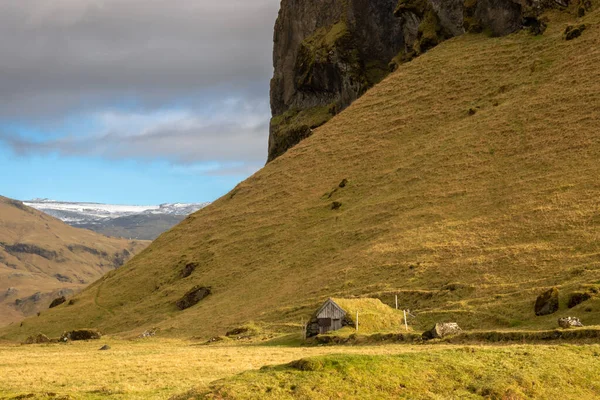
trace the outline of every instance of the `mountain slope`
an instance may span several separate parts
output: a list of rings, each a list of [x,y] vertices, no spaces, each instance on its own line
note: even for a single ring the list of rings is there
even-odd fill
[[[52,217],[26,206],[20,202],[0,197],[0,326],[21,320],[25,316],[34,314],[38,311],[47,309],[51,301],[62,295],[72,295],[107,272],[121,266],[133,255],[146,246],[142,243],[110,238],[85,230],[73,228]]]
[[[594,298],[568,311],[563,302],[572,291],[595,289],[600,280],[600,110],[600,16],[596,10],[578,22],[588,24],[581,38],[565,42],[563,32],[573,17],[551,12],[548,30],[540,37],[523,32],[500,38],[469,34],[450,40],[403,66],[308,138],[211,205],[183,221],[122,268],[114,271],[79,295],[75,307],[60,307],[27,322],[23,330],[12,329],[4,332],[5,337],[16,337],[41,330],[50,334],[65,329],[92,325],[109,332],[135,332],[157,325],[165,335],[212,336],[251,320],[267,323],[270,329],[280,330],[309,316],[326,297],[373,295],[392,305],[393,294],[399,294],[400,304],[413,310],[417,329],[441,319],[453,319],[465,328],[555,327],[557,316],[579,315],[585,324],[600,324],[600,301]],[[539,292],[555,285],[560,286],[562,309],[554,315],[535,318],[532,307]],[[174,303],[195,285],[212,286],[212,294],[189,310],[179,311]],[[198,265],[190,277],[182,278],[181,271],[189,262]]]

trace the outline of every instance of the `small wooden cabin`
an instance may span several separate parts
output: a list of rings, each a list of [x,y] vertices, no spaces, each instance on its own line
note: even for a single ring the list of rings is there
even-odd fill
[[[343,326],[347,325],[346,320],[347,312],[330,298],[324,303],[312,317],[307,326],[307,336],[309,337],[341,329]]]

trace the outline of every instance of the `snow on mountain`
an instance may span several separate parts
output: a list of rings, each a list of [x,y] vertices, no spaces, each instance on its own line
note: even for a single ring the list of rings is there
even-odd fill
[[[22,202],[28,206],[36,209],[69,223],[79,222],[80,223],[90,223],[96,221],[104,221],[121,217],[145,214],[157,214],[185,216],[197,211],[210,203],[179,203],[155,205],[120,205],[93,203],[63,202],[45,199],[35,199]]]

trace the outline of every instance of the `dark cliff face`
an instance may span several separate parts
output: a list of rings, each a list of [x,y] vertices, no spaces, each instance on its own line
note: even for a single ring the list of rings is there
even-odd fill
[[[388,63],[404,46],[403,23],[393,15],[397,0],[283,0],[275,28],[274,43],[274,65],[275,73],[271,83],[271,104],[273,116],[269,145],[269,161],[284,153],[288,149],[310,134],[311,130],[322,124],[365,92],[368,88],[382,79],[389,71]]]
[[[531,23],[538,31],[541,25],[537,18],[548,7],[567,7],[567,0],[282,0],[274,36],[274,76],[271,82],[271,105],[273,117],[270,124],[269,162],[311,134],[312,130],[328,121],[331,117],[346,107],[400,64],[408,61],[445,40],[469,32],[485,32],[492,36],[502,36],[516,31]]]

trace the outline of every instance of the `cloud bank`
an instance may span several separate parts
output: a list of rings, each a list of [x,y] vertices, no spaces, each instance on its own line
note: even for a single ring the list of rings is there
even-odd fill
[[[17,121],[39,127],[38,131],[55,131],[47,137],[28,137],[1,126],[0,140],[21,154],[55,152],[64,155],[90,155],[109,158],[159,158],[178,163],[219,162],[257,163],[265,161],[268,126],[268,81],[272,73],[272,32],[279,0],[223,0],[218,2],[202,0],[20,0],[1,2],[0,12],[0,122]],[[74,117],[87,118],[92,129],[81,132],[67,131],[61,122]]]

